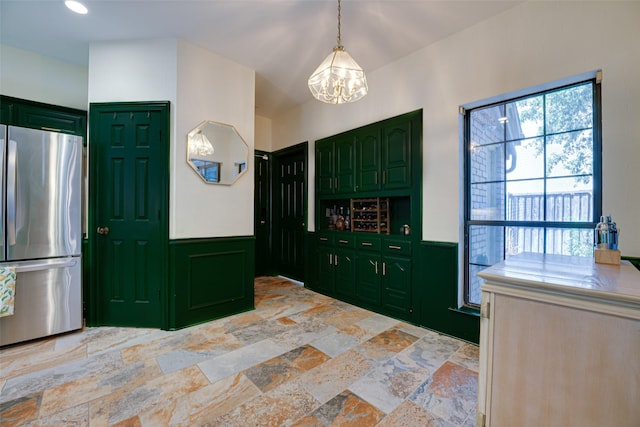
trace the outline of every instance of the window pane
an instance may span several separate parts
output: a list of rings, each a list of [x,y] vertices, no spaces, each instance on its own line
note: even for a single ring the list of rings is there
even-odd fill
[[[485,108],[472,111],[470,115],[470,135],[471,139],[470,144],[471,147],[504,141],[504,125],[500,119],[504,116],[504,105],[499,105],[493,107]]]
[[[470,155],[471,157],[471,183],[494,181],[500,181],[504,180],[504,144],[492,144],[492,145],[472,147]]]
[[[509,119],[514,116],[518,124],[518,130],[507,126],[507,140],[535,137],[543,135],[544,131],[543,95],[539,95],[507,104],[507,111]]]
[[[547,172],[548,176],[562,176],[573,175],[592,174],[593,168],[593,141],[592,130],[585,130],[560,134],[548,137],[547,142]]]
[[[547,180],[547,194],[546,198],[547,208],[546,221],[581,222],[589,222],[593,220],[593,191],[591,183],[591,177],[580,177],[576,178],[557,178]],[[589,183],[583,182],[588,179]]]
[[[546,229],[547,236],[546,253],[579,256],[593,256],[594,232],[592,229]]]
[[[480,305],[481,301],[481,291],[480,287],[485,281],[476,274],[488,267],[485,266],[471,265],[470,264],[469,269],[468,303],[473,304]]]
[[[469,262],[475,264],[489,266],[503,260],[504,252],[504,227],[498,226],[470,226],[469,235]]]
[[[549,93],[546,97],[546,130],[547,134],[561,132],[578,129],[591,128],[593,125],[593,105],[592,84],[588,83],[581,85]]]
[[[471,219],[476,220],[504,220],[504,187],[503,183],[494,183],[492,184],[471,184]]]
[[[506,257],[512,256],[523,252],[544,253],[544,228],[528,227],[507,227],[506,230],[505,242],[506,250]]]
[[[543,139],[539,138],[532,139],[520,140],[506,143],[506,167],[507,179],[510,180],[534,178],[544,178],[544,172]]]
[[[543,216],[544,210],[544,180],[528,180],[526,181],[513,181],[507,182],[507,220],[516,221],[540,221],[544,220]]]

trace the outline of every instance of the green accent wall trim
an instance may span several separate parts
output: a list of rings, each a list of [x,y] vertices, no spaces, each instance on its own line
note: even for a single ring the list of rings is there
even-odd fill
[[[458,294],[458,243],[449,242],[420,241],[417,264],[419,279],[413,288],[417,321],[419,325],[433,330],[477,344],[479,340],[479,317],[470,312],[457,308]]]
[[[169,240],[170,274],[169,329],[178,329],[254,309],[254,286],[255,240],[254,236],[238,236],[232,237]]]

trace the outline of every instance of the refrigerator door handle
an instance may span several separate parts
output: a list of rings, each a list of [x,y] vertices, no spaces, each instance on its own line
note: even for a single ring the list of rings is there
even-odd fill
[[[16,244],[16,204],[17,182],[17,149],[16,142],[9,139],[8,144],[7,169],[7,199],[6,203],[7,209],[7,244],[12,246]]]
[[[36,271],[47,270],[57,268],[66,268],[75,266],[77,264],[77,260],[63,260],[59,261],[42,263],[32,263],[15,266],[16,273],[20,273]]]

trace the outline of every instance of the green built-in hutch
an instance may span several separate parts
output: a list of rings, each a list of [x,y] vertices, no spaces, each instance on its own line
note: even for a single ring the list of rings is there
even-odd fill
[[[458,310],[458,246],[456,242],[435,242],[422,240],[423,173],[422,160],[423,133],[422,110],[417,110],[316,141],[315,156],[315,232],[309,233],[309,241],[306,287],[364,308],[474,342],[478,342],[479,316],[474,310]],[[430,203],[426,194],[424,203]]]

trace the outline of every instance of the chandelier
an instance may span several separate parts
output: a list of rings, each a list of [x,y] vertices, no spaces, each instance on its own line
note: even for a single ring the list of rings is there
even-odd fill
[[[308,86],[313,96],[320,101],[331,104],[340,104],[352,102],[359,100],[367,94],[368,88],[364,71],[348,53],[341,44],[341,0],[338,0],[338,24],[337,45],[333,50],[317,68],[308,80]]]
[[[189,151],[191,155],[196,156],[206,156],[214,154],[214,149],[211,143],[201,129],[197,133],[189,138]]]

